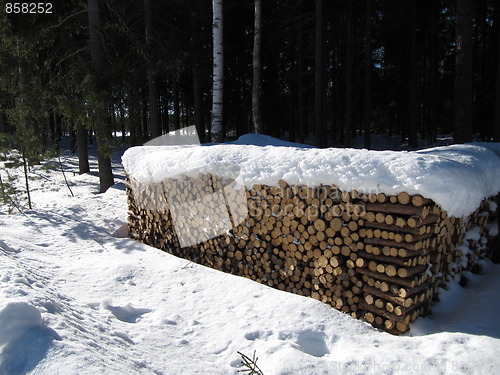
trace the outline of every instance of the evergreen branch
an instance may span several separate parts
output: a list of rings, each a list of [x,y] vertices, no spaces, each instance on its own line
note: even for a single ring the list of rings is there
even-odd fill
[[[20,208],[12,198],[5,190],[5,187],[2,178],[1,173],[0,176],[0,187],[2,195],[2,196],[7,198],[10,202],[19,212],[20,213],[26,216],[24,212],[22,212]]]
[[[42,232],[38,226],[26,213],[21,210],[19,206],[5,190],[5,187],[0,173],[0,188],[3,196],[5,196],[10,202],[19,212],[21,214],[24,216],[32,223],[34,227],[38,232],[42,233]]]

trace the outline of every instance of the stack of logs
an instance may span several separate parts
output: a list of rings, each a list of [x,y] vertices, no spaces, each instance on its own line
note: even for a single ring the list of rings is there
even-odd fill
[[[405,193],[391,196],[376,192],[344,191],[333,185],[314,188],[289,184],[280,179],[279,186],[255,185],[250,189],[239,187],[234,180],[207,174],[201,174],[195,177],[181,176],[158,183],[142,184],[129,175],[126,182],[129,208],[129,225],[131,237],[180,257],[232,274],[243,276],[278,289],[317,299],[357,318],[362,318],[376,327],[394,334],[404,333],[418,316],[429,313],[432,300],[437,298],[438,288],[446,285],[450,278],[477,267],[477,260],[487,253],[488,224],[495,216],[496,203],[488,199],[467,219],[451,217],[430,199]]]

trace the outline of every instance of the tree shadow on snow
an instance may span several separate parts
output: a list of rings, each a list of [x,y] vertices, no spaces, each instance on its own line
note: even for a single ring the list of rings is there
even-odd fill
[[[125,191],[125,186],[124,181],[126,180],[116,177],[115,175],[115,184],[110,187],[112,189],[118,190]]]
[[[52,344],[53,340],[61,340],[61,337],[53,330],[47,327],[37,326],[30,329],[21,337],[8,343],[3,349],[0,355],[0,374],[5,375],[22,375],[26,374],[35,368],[46,356]]]

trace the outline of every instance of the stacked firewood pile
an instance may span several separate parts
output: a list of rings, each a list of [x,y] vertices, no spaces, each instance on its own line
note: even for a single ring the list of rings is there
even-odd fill
[[[489,223],[494,217],[495,203],[487,200],[467,219],[451,217],[430,199],[405,193],[391,196],[378,192],[342,191],[334,185],[314,187],[291,185],[280,179],[278,186],[254,185],[250,190],[228,177],[222,178],[205,172],[195,176],[178,176],[159,183],[142,184],[129,175],[127,182],[130,237],[186,259],[226,272],[245,277],[278,289],[317,299],[357,318],[363,318],[374,326],[395,334],[406,332],[417,317],[429,313],[432,300],[437,298],[438,288],[465,270],[474,270],[478,259],[486,254]]]

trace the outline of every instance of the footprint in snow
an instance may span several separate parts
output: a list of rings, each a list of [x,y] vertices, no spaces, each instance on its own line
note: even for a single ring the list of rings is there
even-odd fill
[[[133,307],[130,303],[123,306],[114,306],[109,303],[106,299],[102,303],[102,307],[108,310],[119,320],[125,322],[132,323],[136,323],[139,318],[144,314],[148,313],[152,311],[151,309],[143,308],[137,308]]]
[[[325,355],[331,353],[327,346],[324,333],[311,330],[307,329],[308,330],[301,331],[298,335],[296,343],[292,346],[301,351],[307,354],[317,357],[321,357]]]
[[[244,335],[245,339],[252,341],[254,341],[258,339],[265,339],[268,337],[272,335],[272,331],[262,331],[258,330],[256,331],[248,332]]]

